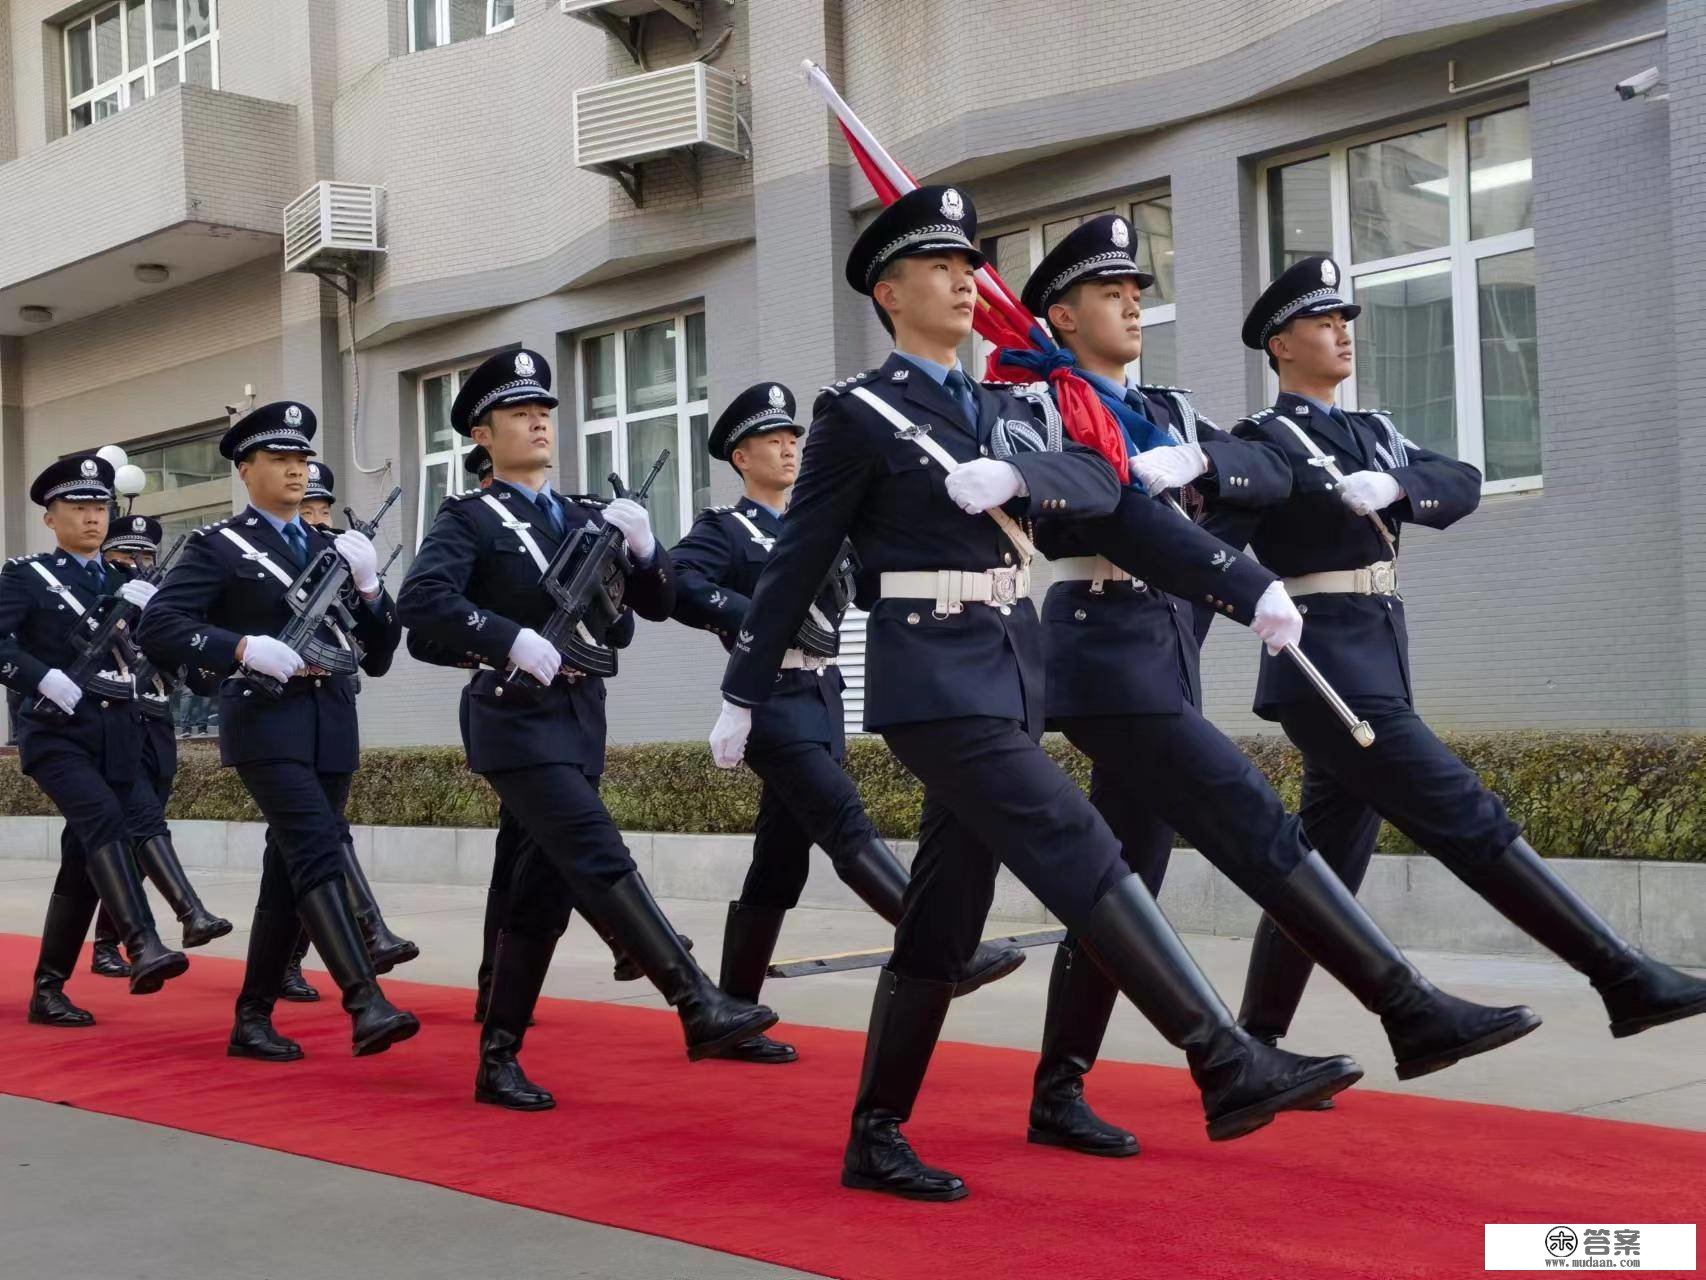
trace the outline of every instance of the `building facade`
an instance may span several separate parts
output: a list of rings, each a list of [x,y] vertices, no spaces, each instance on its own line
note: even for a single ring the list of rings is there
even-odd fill
[[[1193,387],[1201,410],[1223,425],[1270,399],[1266,366],[1238,343],[1239,322],[1267,277],[1297,255],[1332,251],[1363,308],[1349,403],[1388,409],[1410,437],[1474,461],[1488,477],[1481,511],[1450,532],[1412,534],[1404,556],[1419,701],[1436,725],[1465,728],[1706,729],[1706,5],[1672,0],[762,0],[0,0],[0,535],[9,556],[45,546],[27,481],[58,454],[118,442],[150,475],[137,507],[180,529],[229,512],[237,493],[214,445],[231,409],[289,396],[314,406],[343,502],[368,513],[394,483],[404,489],[381,534],[409,559],[441,496],[465,484],[447,410],[462,374],[487,354],[520,344],[552,355],[560,393],[558,487],[600,490],[611,469],[638,476],[662,446],[675,454],[652,503],[664,539],[737,489],[732,471],[704,458],[704,432],[729,397],[760,378],[788,383],[808,406],[817,386],[880,360],[884,339],[867,303],[842,285],[842,260],[875,200],[798,67],[820,62],[889,150],[920,180],[960,183],[977,201],[988,254],[1015,288],[1053,240],[1088,213],[1126,211],[1159,278],[1147,304],[1144,379]],[[682,147],[631,165],[579,168],[577,91],[662,71],[734,86],[739,121],[721,145]],[[610,689],[612,736],[625,741],[701,738],[715,717],[722,651],[704,633],[648,624]],[[381,251],[354,257],[354,301],[313,275],[284,271],[283,207],[321,180],[382,188]],[[368,743],[455,742],[458,675],[399,660],[363,693]],[[1254,639],[1226,623],[1212,633],[1204,670],[1209,712],[1230,730],[1253,730]],[[1625,100],[1613,87],[1650,67],[1661,83]],[[619,129],[642,130],[644,105],[616,110]]]

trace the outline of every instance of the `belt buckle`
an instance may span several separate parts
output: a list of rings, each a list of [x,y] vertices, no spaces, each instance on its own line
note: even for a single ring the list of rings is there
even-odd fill
[[[1017,601],[1017,571],[1012,568],[991,569],[991,592],[992,604],[1012,606]]]
[[[1385,595],[1396,594],[1396,574],[1390,562],[1381,562],[1369,567],[1372,589],[1376,594]]]

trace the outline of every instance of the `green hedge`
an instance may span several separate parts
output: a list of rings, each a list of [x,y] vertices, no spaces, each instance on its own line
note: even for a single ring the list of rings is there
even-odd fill
[[[1550,856],[1706,861],[1706,736],[1524,733],[1446,735],[1446,742],[1502,796],[1537,848]],[[719,833],[750,832],[757,801],[757,779],[748,771],[719,771],[702,743],[662,743],[611,747],[602,792],[619,826],[629,830]],[[428,826],[494,826],[497,799],[482,779],[469,773],[457,747],[368,749],[352,790],[347,816],[357,824]],[[919,789],[877,738],[860,737],[850,742],[849,767],[879,828],[893,839],[915,835],[920,801]],[[177,819],[253,820],[259,816],[233,771],[222,769],[211,745],[185,747],[170,810]],[[1301,771],[1297,753],[1278,736],[1239,740],[1292,808],[1297,804]],[[15,755],[0,759],[0,814],[52,814],[45,797],[20,773]],[[1082,785],[1088,782],[1088,761],[1053,734],[1044,746]],[[1384,852],[1413,853],[1414,847],[1388,826],[1380,839]]]

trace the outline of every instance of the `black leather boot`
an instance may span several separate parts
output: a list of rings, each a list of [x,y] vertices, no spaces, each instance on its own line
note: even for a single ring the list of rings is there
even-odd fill
[[[484,1023],[487,1014],[499,935],[508,911],[508,894],[489,888],[482,927],[482,952],[476,978],[476,996],[474,1008],[474,1021]]]
[[[898,924],[903,914],[903,898],[910,876],[893,851],[882,838],[874,836],[836,864],[844,883],[880,917],[890,924]],[[955,998],[966,995],[1013,972],[1025,962],[1025,954],[1020,948],[980,942],[954,991]]]
[[[232,922],[208,912],[193,888],[178,857],[170,835],[150,837],[136,845],[135,854],[139,871],[154,883],[173,910],[175,917],[183,926],[183,947],[188,948],[198,947],[232,932]]]
[[[909,1119],[954,993],[954,983],[902,977],[886,967],[880,973],[869,1026],[861,1076],[841,1177],[843,1187],[880,1192],[919,1201],[954,1201],[969,1195],[969,1187],[956,1175],[923,1164],[900,1131],[900,1125]]]
[[[1486,1007],[1443,993],[1426,980],[1377,926],[1319,855],[1311,851],[1260,905],[1294,942],[1351,992],[1370,1011],[1380,1016],[1394,1053],[1398,1078],[1410,1079],[1449,1067],[1455,1062],[1513,1042],[1536,1029],[1542,1021],[1528,1006]]]
[[[310,945],[306,929],[298,926],[296,939],[293,945],[279,990],[279,996],[288,1002],[297,1003],[317,1002],[320,998],[318,990],[304,978],[301,966]]]
[[[1682,1018],[1706,1012],[1706,983],[1650,958],[1628,943],[1557,875],[1521,837],[1488,865],[1452,870],[1504,916],[1588,978],[1605,1003],[1613,1037],[1626,1037]]]
[[[612,975],[614,981],[623,982],[639,980],[646,976],[638,964],[609,936],[603,932],[600,926],[594,925],[595,929],[611,949],[614,961]],[[678,933],[677,938],[683,949],[690,953],[694,950],[694,943],[692,939],[683,934]]]
[[[1264,1127],[1280,1111],[1301,1108],[1350,1086],[1362,1077],[1362,1069],[1348,1056],[1304,1057],[1264,1045],[1238,1025],[1136,875],[1128,875],[1105,893],[1092,910],[1081,936],[1082,944],[1168,1042],[1185,1051],[1192,1075],[1202,1094],[1209,1140],[1224,1142]]]
[[[275,1062],[300,1060],[305,1054],[297,1043],[279,1034],[271,1023],[275,1000],[283,986],[286,967],[294,962],[292,957],[301,928],[296,915],[257,909],[251,926],[243,984],[236,1002],[235,1017],[226,1055]]]
[[[130,976],[130,967],[121,954],[118,933],[110,914],[103,906],[97,910],[90,966],[90,972],[96,976],[126,979]]]
[[[366,1056],[383,1052],[394,1044],[414,1036],[420,1028],[414,1014],[396,1008],[381,992],[371,959],[360,936],[339,876],[315,886],[298,900],[298,912],[315,947],[342,992],[342,1004],[352,1021],[352,1049],[355,1056]]]
[[[678,1014],[682,1022],[688,1058],[694,1060],[723,1055],[732,1047],[763,1032],[776,1023],[777,1015],[765,1006],[741,1001],[720,991],[697,966],[653,898],[641,875],[635,870],[609,886],[588,885],[583,908],[640,968]]]
[[[1055,1146],[1103,1157],[1137,1156],[1140,1148],[1135,1135],[1101,1119],[1084,1099],[1083,1078],[1095,1064],[1118,991],[1094,959],[1070,941],[1058,946],[1051,974],[1040,1058],[1035,1074],[1027,1137],[1030,1143]]]
[[[389,972],[397,965],[418,958],[419,948],[414,942],[400,937],[389,929],[368,881],[356,857],[352,842],[345,840],[342,845],[344,868],[343,879],[350,908],[359,926],[360,932],[376,973],[381,975]]]
[[[160,990],[165,982],[187,972],[188,960],[182,953],[165,947],[154,928],[135,863],[128,847],[123,842],[113,842],[86,852],[87,872],[103,903],[110,911],[123,939],[131,966],[130,991],[132,995],[151,994]]]
[[[30,1023],[66,1028],[83,1028],[96,1025],[93,1015],[72,1003],[64,994],[63,988],[74,968],[96,904],[88,899],[74,899],[56,894],[51,896],[44,921],[41,944],[27,1016]]]
[[[720,984],[722,991],[755,1005],[786,914],[784,909],[745,904],[730,902],[723,942]],[[764,1035],[757,1035],[732,1047],[722,1056],[736,1060],[764,1064],[786,1064],[797,1060],[798,1054],[793,1046]]]
[[[480,1040],[480,1060],[473,1093],[477,1102],[531,1112],[555,1107],[554,1095],[529,1080],[517,1059],[556,945],[557,937],[502,933],[497,941],[490,1004]]]

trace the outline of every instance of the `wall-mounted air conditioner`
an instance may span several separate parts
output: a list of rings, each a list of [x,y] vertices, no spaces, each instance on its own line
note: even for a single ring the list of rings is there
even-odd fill
[[[636,62],[640,61],[639,39],[641,22],[653,13],[666,15],[696,33],[702,29],[701,0],[559,0],[559,11],[599,27],[622,45]]]
[[[575,91],[575,165],[617,178],[639,204],[638,165],[644,160],[681,152],[691,159],[705,148],[744,156],[738,113],[738,81],[730,74],[698,61],[588,87]]]
[[[380,222],[383,187],[321,180],[285,207],[283,215],[285,271],[348,274],[369,255],[385,252],[380,240]]]

